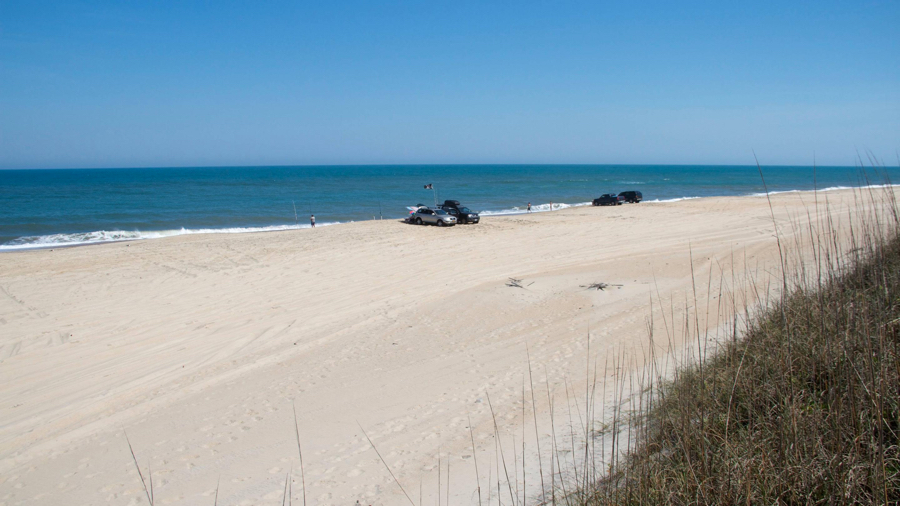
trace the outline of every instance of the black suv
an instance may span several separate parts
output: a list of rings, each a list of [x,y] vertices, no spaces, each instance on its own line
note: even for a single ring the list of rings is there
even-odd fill
[[[624,203],[625,199],[621,194],[618,196],[613,193],[609,194],[604,194],[597,198],[592,201],[592,206],[616,205],[620,205]]]
[[[456,217],[459,224],[471,224],[478,223],[480,220],[479,214],[471,210],[464,206],[460,205],[459,201],[453,200],[445,200],[443,204],[439,207],[452,216]]]
[[[618,194],[618,196],[625,198],[625,202],[632,203],[638,203],[642,201],[642,193],[639,191],[626,191]]]

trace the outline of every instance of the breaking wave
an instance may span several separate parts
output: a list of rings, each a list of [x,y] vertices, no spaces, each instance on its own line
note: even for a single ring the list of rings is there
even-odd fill
[[[158,231],[127,231],[119,230],[107,231],[103,230],[81,233],[57,234],[21,237],[0,245],[0,251],[50,248],[55,247],[64,247],[162,238],[185,235],[204,234],[228,234],[262,232],[268,232],[304,229],[310,228],[310,225],[278,225],[280,226],[224,228],[220,229],[183,229]],[[326,226],[339,224],[339,222],[320,222],[317,226]]]
[[[849,186],[836,186],[823,188],[816,191],[821,192],[826,192],[833,191],[854,189],[858,190],[863,189],[874,189],[894,187],[900,186],[895,184],[875,184],[877,185],[857,186],[859,187]],[[816,190],[795,190],[771,191],[770,190],[769,195],[786,193],[811,192]],[[750,196],[766,196],[765,192],[751,194]]]
[[[663,199],[645,200],[642,202],[649,203],[661,203],[676,202],[680,201],[698,199],[704,197],[694,196],[688,197],[680,197],[667,199]]]
[[[556,211],[573,207],[587,206],[591,205],[591,202],[575,203],[576,204],[558,203],[553,202],[551,210],[550,203],[532,205],[532,212],[543,212]],[[515,206],[511,208],[499,210],[490,210],[480,211],[479,214],[483,216],[497,216],[523,214],[528,212],[526,207]]]

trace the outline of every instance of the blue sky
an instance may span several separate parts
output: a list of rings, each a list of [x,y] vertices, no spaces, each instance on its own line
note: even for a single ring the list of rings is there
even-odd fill
[[[397,163],[602,163],[751,164],[754,150],[764,164],[854,164],[859,149],[896,165],[900,139],[900,1],[811,2],[327,2],[53,2],[0,0],[0,168]]]

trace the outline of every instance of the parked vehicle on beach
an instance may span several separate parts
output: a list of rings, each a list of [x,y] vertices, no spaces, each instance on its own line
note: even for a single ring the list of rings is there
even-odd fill
[[[464,206],[460,205],[459,201],[453,200],[445,200],[440,208],[452,216],[456,217],[459,224],[474,224],[479,222],[480,218],[479,214]]]
[[[433,209],[425,207],[420,207],[408,218],[409,222],[419,225],[430,224],[441,226],[452,226],[457,224],[457,218],[452,216],[442,209]]]
[[[618,194],[619,197],[624,197],[626,203],[638,203],[642,201],[642,193],[639,191],[625,191]]]
[[[617,196],[614,192],[609,194],[604,194],[597,198],[592,201],[592,205],[595,206],[616,205],[620,205],[625,202],[625,198],[621,194]]]

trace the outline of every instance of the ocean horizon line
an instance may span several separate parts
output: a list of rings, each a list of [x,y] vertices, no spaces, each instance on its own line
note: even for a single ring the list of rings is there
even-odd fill
[[[737,164],[729,163],[570,163],[566,162],[562,163],[407,163],[342,163],[296,164],[202,165],[156,165],[63,167],[0,167],[0,171],[23,171],[122,170],[209,169],[299,168],[356,167],[374,168],[391,167],[633,167],[703,167],[740,168],[757,167],[756,163]],[[828,164],[795,164],[777,163],[773,164],[759,163],[759,167],[778,168],[853,168],[867,170],[885,168],[894,166],[882,165],[867,166],[859,164],[848,165]]]

